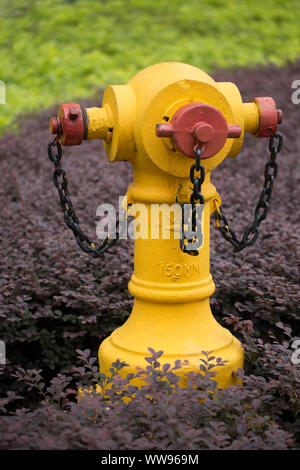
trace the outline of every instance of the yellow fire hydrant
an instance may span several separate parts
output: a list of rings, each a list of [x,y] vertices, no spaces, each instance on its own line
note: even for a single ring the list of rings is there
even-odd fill
[[[60,106],[57,117],[51,119],[51,131],[58,136],[62,145],[79,145],[86,139],[103,139],[109,161],[129,161],[133,167],[134,179],[127,192],[127,205],[142,204],[147,208],[146,222],[151,226],[151,206],[164,204],[168,207],[190,201],[191,193],[191,167],[198,153],[205,171],[205,178],[200,187],[204,205],[201,215],[201,239],[193,253],[199,256],[190,256],[176,237],[149,236],[136,238],[134,242],[134,272],[129,283],[129,289],[134,298],[133,311],[124,325],[114,331],[101,345],[99,351],[100,371],[108,375],[113,361],[120,359],[130,365],[125,370],[126,374],[146,366],[145,357],[149,355],[148,347],[163,351],[162,362],[171,364],[177,359],[187,361],[177,373],[182,377],[182,385],[186,372],[199,370],[203,351],[212,351],[226,362],[225,366],[218,368],[216,379],[221,389],[237,382],[232,371],[243,367],[243,350],[238,340],[215,320],[210,309],[209,298],[214,293],[215,287],[210,271],[210,215],[219,208],[220,199],[215,187],[210,180],[210,173],[227,157],[235,157],[241,149],[245,132],[262,137],[273,136],[281,119],[281,113],[271,98],[255,98],[252,102],[244,103],[237,87],[232,83],[215,81],[204,72],[190,65],[170,62],[158,64],[147,68],[139,73],[126,85],[110,86],[104,92],[102,107],[84,109],[75,103]],[[174,234],[180,224],[175,215],[169,227]]]

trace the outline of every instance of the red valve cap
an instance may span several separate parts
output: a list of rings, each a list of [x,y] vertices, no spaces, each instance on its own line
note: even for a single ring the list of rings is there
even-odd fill
[[[283,115],[282,110],[277,109],[275,101],[270,97],[259,97],[251,99],[258,105],[260,116],[259,123],[259,127],[255,137],[271,137],[276,133],[278,124],[282,123]]]
[[[238,138],[241,134],[241,127],[237,125],[228,125],[224,116],[217,108],[204,103],[190,103],[183,106],[176,111],[172,117],[170,123],[166,124],[158,124],[156,127],[156,135],[159,137],[171,137],[177,150],[190,157],[195,157],[195,146],[198,145],[203,148],[202,158],[207,158],[211,157],[220,151],[224,145],[227,138]]]
[[[73,103],[69,103],[60,105],[58,109],[58,116],[51,118],[50,123],[50,130],[52,134],[57,134],[60,138],[62,145],[67,146],[76,145],[80,145],[85,137],[86,126],[85,111],[79,104]]]

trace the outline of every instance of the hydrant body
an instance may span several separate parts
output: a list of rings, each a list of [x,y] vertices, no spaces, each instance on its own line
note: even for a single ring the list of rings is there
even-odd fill
[[[127,190],[127,205],[142,204],[136,222],[147,227],[147,236],[134,239],[134,271],[129,284],[129,289],[134,298],[134,309],[127,321],[104,340],[99,349],[100,371],[108,375],[112,364],[117,358],[130,365],[124,369],[124,374],[133,373],[147,365],[144,358],[149,355],[148,347],[165,352],[160,362],[173,364],[176,358],[186,362],[178,372],[183,386],[188,371],[199,371],[203,351],[211,351],[227,363],[216,370],[218,386],[222,388],[238,382],[232,371],[243,367],[243,350],[238,340],[215,320],[210,309],[209,298],[214,293],[215,287],[210,271],[210,214],[215,211],[214,201],[221,202],[215,187],[211,182],[210,173],[227,157],[235,157],[241,149],[245,132],[257,135],[261,132],[261,109],[258,101],[244,104],[236,86],[231,83],[218,83],[202,71],[189,65],[171,62],[154,65],[137,74],[127,85],[110,86],[105,91],[101,108],[91,108],[83,111],[83,139],[103,139],[107,156],[110,161],[128,160],[133,168],[134,181]],[[198,256],[190,256],[181,250],[178,238],[174,236],[179,223],[175,214],[169,225],[170,237],[165,239],[162,235],[164,215],[160,217],[158,226],[159,236],[152,237],[150,229],[154,216],[152,210],[153,204],[163,204],[168,208],[177,202],[182,203],[188,201],[191,193],[189,177],[192,157],[185,148],[190,149],[194,138],[203,138],[204,157],[201,162],[205,168],[205,178],[202,188],[204,207],[202,214],[202,242]],[[194,125],[192,108],[196,103],[201,103],[198,114],[201,122]],[[205,118],[207,111],[212,106],[216,112],[209,111],[211,118]],[[183,116],[187,109],[190,117],[184,122]],[[58,121],[53,126],[61,126],[64,121]],[[180,114],[183,124],[176,120]]]
[[[243,351],[239,342],[229,331],[217,323],[212,314],[208,300],[215,288],[210,272],[210,214],[214,211],[213,200],[219,196],[210,180],[210,172],[229,154],[233,156],[238,153],[242,144],[242,136],[238,140],[229,139],[218,154],[204,161],[206,175],[202,190],[205,202],[202,218],[203,242],[198,256],[189,256],[181,251],[178,239],[151,239],[150,232],[147,239],[137,238],[134,242],[134,272],[128,287],[134,298],[133,311],[124,325],[116,330],[101,345],[99,351],[100,370],[107,375],[113,361],[118,358],[130,365],[123,371],[127,374],[147,365],[144,358],[149,356],[148,347],[165,352],[160,361],[173,364],[176,359],[187,362],[177,373],[181,375],[183,384],[185,374],[191,370],[199,372],[203,351],[212,351],[228,363],[219,368],[217,378],[219,388],[237,382],[232,370],[243,367]],[[116,101],[128,117],[120,119],[119,139],[124,138],[118,145],[113,140],[105,145],[107,154],[111,160],[129,160],[133,166],[134,180],[127,192],[128,203],[141,203],[147,207],[148,227],[151,227],[151,204],[175,204],[177,195],[180,202],[188,201],[190,192],[189,174],[192,159],[175,150],[171,140],[157,139],[155,132],[156,123],[167,123],[179,108],[189,103],[203,102],[217,107],[231,124],[244,122],[243,104],[237,89],[233,84],[218,84],[202,71],[184,64],[167,63],[153,66],[139,73],[128,85],[110,88],[104,93],[103,107],[111,107],[112,92]],[[258,126],[258,118],[247,125]]]

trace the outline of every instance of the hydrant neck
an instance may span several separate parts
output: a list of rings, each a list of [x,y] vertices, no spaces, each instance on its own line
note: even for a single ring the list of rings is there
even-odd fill
[[[179,233],[181,217],[180,205],[176,203],[176,196],[179,201],[185,202],[189,200],[190,192],[190,183],[188,178],[177,178],[165,175],[160,171],[154,175],[147,172],[141,173],[139,168],[137,176],[129,187],[127,194],[129,202],[137,204],[136,211],[128,211],[134,217],[138,211],[137,224],[143,223],[148,229],[144,236],[135,239],[134,244],[135,269],[129,285],[130,291],[134,297],[149,302],[161,302],[167,304],[191,302],[208,298],[214,291],[214,284],[209,271],[210,217],[213,198],[217,195],[215,187],[210,181],[210,174],[207,173],[202,187],[202,191],[205,201],[202,217],[203,242],[198,257],[188,256],[181,251],[179,243]],[[147,185],[147,178],[151,178],[151,185]],[[171,223],[165,227],[170,219]]]

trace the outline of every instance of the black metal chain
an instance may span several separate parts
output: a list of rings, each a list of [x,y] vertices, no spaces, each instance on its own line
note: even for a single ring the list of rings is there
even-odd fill
[[[205,178],[205,169],[201,162],[201,156],[203,151],[204,150],[197,146],[195,150],[196,158],[196,162],[191,166],[190,171],[190,180],[193,186],[192,191],[190,198],[191,210],[191,220],[189,219],[188,223],[192,222],[191,226],[194,232],[196,228],[197,214],[197,205],[204,204],[204,198],[201,191],[201,188]],[[185,242],[192,243],[199,247],[200,241],[195,238],[191,240],[184,238],[185,214],[185,208],[188,203],[184,203],[181,205],[182,211],[182,233],[180,241],[180,247],[182,251],[192,256],[197,256],[199,253],[198,249],[188,250]],[[200,172],[199,176],[195,175]]]
[[[274,183],[278,173],[278,165],[276,161],[276,157],[282,148],[283,142],[283,137],[280,132],[271,137],[269,142],[270,158],[265,167],[264,176],[265,176],[263,189],[254,212],[254,220],[252,224],[245,232],[241,240],[238,239],[234,231],[229,227],[227,219],[223,213],[215,200],[216,206],[215,217],[218,228],[224,238],[233,245],[237,252],[241,251],[247,246],[253,245],[257,239],[259,234],[258,229],[262,221],[266,219],[272,194]],[[118,231],[114,239],[108,235],[98,246],[84,233],[80,227],[80,223],[73,206],[68,189],[68,180],[66,176],[66,171],[61,167],[60,163],[62,156],[62,147],[57,137],[48,143],[48,155],[50,160],[54,163],[55,169],[53,173],[53,179],[59,195],[61,207],[66,225],[71,229],[80,248],[86,253],[96,258],[102,256],[105,251],[115,244],[119,237]],[[182,251],[190,255],[195,256],[199,254],[198,249],[187,250],[186,241],[199,246],[199,241],[195,238],[191,240],[184,238],[185,214],[185,208],[187,204],[191,204],[191,220],[189,219],[188,223],[192,222],[192,230],[195,231],[197,219],[197,206],[204,203],[204,198],[201,190],[205,175],[205,169],[201,162],[201,156],[203,151],[200,147],[196,147],[195,151],[196,155],[196,162],[190,167],[190,180],[193,186],[190,198],[190,203],[184,203],[181,205],[182,213],[182,235],[180,241],[180,247]],[[56,154],[53,153],[55,146],[57,150]],[[200,172],[199,177],[195,174]]]
[[[86,253],[96,258],[101,257],[106,250],[113,246],[119,237],[119,233],[116,231],[116,237],[112,239],[109,235],[97,245],[84,233],[80,227],[80,223],[73,206],[68,189],[68,180],[66,176],[66,171],[61,167],[60,163],[62,156],[62,147],[57,137],[48,143],[48,155],[50,160],[54,163],[55,169],[53,173],[53,179],[59,195],[61,207],[66,225],[71,229],[80,248]],[[54,149],[56,147],[57,151],[54,155]]]
[[[272,194],[274,183],[278,173],[278,165],[276,161],[276,157],[282,148],[283,142],[283,137],[281,133],[278,133],[271,137],[269,143],[270,157],[269,161],[265,165],[263,190],[262,191],[257,205],[254,212],[254,220],[252,224],[245,232],[241,240],[238,239],[234,231],[229,226],[227,219],[217,204],[217,206],[215,213],[215,217],[218,228],[224,238],[234,246],[236,252],[238,252],[244,249],[245,247],[253,245],[257,239],[259,234],[258,230],[262,221],[266,219]]]

